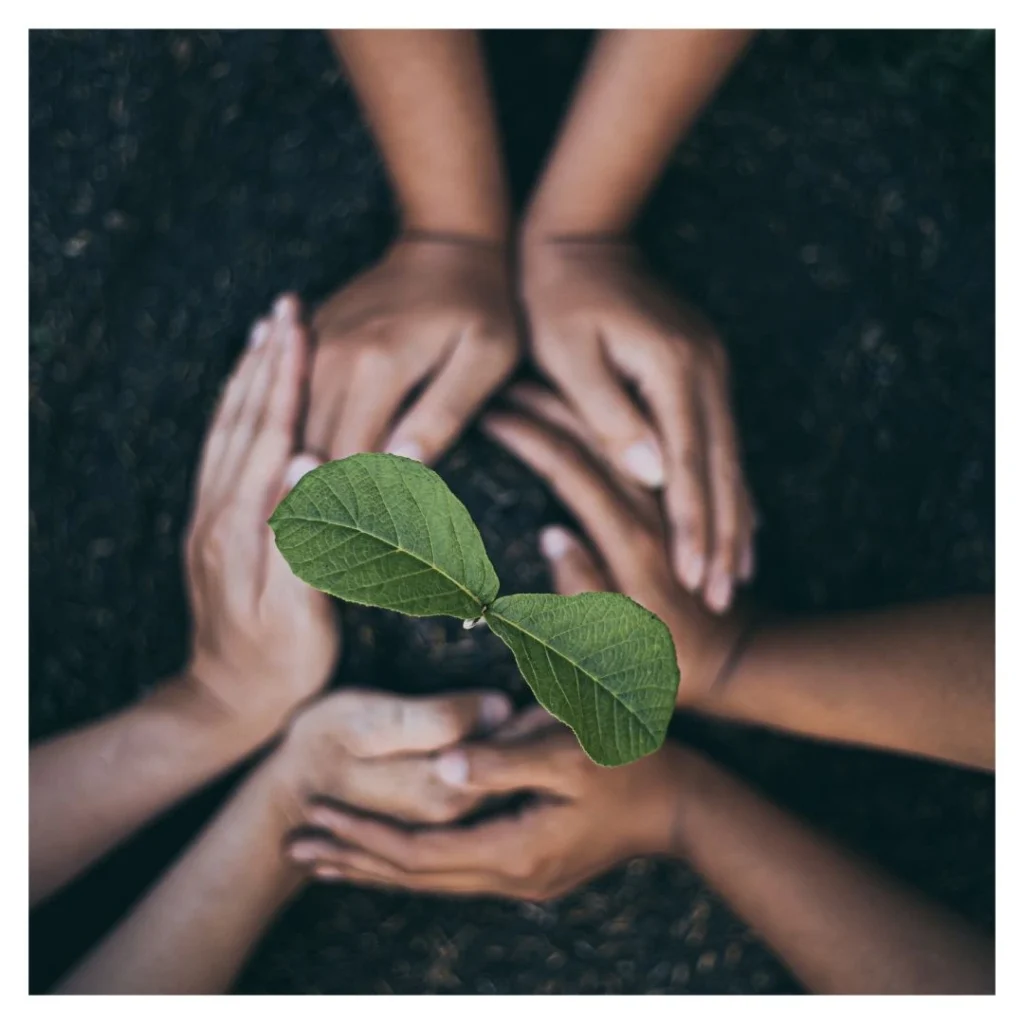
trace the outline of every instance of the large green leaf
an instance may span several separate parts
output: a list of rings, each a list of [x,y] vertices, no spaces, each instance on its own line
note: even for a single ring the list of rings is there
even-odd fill
[[[270,519],[278,547],[297,576],[314,587],[341,599],[418,616],[449,615],[465,619],[478,618],[497,595],[498,580],[470,514],[435,472],[416,461],[388,454],[363,453],[323,465],[306,474],[281,502]]]
[[[485,615],[489,626],[513,651],[517,664],[542,706],[573,730],[585,752],[598,764],[612,766],[628,763],[654,751],[663,743],[674,706],[680,676],[672,637],[662,620],[621,594],[587,593],[569,597],[549,594],[502,596]]]

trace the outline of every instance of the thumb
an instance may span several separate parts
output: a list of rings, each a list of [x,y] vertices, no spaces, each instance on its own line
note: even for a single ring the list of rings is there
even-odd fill
[[[436,769],[439,777],[448,784],[479,792],[506,793],[524,790],[539,790],[557,794],[567,794],[571,773],[566,770],[566,754],[573,749],[580,751],[570,731],[562,729],[557,732],[548,732],[516,743],[504,744],[494,742],[469,745],[445,752],[438,757]]]
[[[572,532],[560,526],[549,526],[542,531],[540,537],[540,547],[549,564],[556,592],[563,595],[571,595],[586,592],[601,592],[611,589],[604,573],[598,566],[592,554]]]

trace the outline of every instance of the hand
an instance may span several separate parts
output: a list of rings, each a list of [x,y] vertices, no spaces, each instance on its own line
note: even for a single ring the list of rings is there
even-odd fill
[[[519,356],[506,257],[500,247],[483,242],[436,239],[398,241],[379,264],[333,295],[320,309],[314,320],[317,347],[312,371],[310,407],[306,432],[306,446],[334,460],[359,452],[380,449],[432,463],[453,443],[477,409],[511,372]],[[425,389],[406,411],[404,405],[424,382]]]
[[[662,618],[672,634],[680,667],[679,703],[697,702],[708,693],[726,666],[745,628],[747,615],[742,608],[725,615],[713,615],[680,585],[665,559],[665,533],[658,504],[648,492],[609,480],[591,458],[580,440],[587,428],[562,400],[541,386],[522,384],[509,390],[508,398],[530,413],[490,413],[483,421],[483,429],[536,472],[575,516],[599,554],[602,568],[591,552],[570,531],[551,526],[542,535],[542,549],[551,563],[555,587],[559,593],[619,590]]]
[[[471,736],[488,734],[507,721],[513,711],[508,697],[496,692],[469,692],[426,698],[408,698],[372,691],[351,689],[329,695],[298,714],[277,756],[292,804],[315,825],[319,811],[341,804],[407,822],[448,822],[469,812],[480,800],[479,795],[453,785],[439,771],[437,753]]]
[[[744,477],[730,402],[726,353],[713,327],[699,313],[671,296],[647,274],[635,249],[625,242],[531,240],[523,243],[522,284],[535,360],[569,401],[586,427],[587,442],[619,472],[651,489],[664,486],[672,559],[677,579],[719,613],[729,607],[737,582],[752,577],[754,514]],[[646,410],[630,396],[630,386],[635,387]]]
[[[297,300],[284,296],[277,304],[272,318],[259,321],[251,334],[249,346],[228,383],[204,445],[191,524],[186,541],[187,584],[194,624],[191,658],[186,676],[190,688],[269,738],[296,706],[323,688],[340,652],[340,638],[328,598],[297,579],[277,549],[267,519],[280,498],[317,461],[308,455],[294,456],[293,446],[307,356],[307,342]]]
[[[471,827],[411,831],[331,808],[320,809],[309,819],[328,834],[326,838],[297,842],[288,850],[294,859],[308,866],[316,878],[442,893],[487,894],[534,901],[557,897],[632,856],[672,853],[675,843],[675,810],[681,751],[672,743],[645,758],[614,770],[596,765],[584,754],[572,733],[557,723],[512,741],[469,744],[442,755],[438,763],[447,778],[463,780],[458,790],[476,799],[521,791],[535,792],[535,800],[518,813],[494,818]]]

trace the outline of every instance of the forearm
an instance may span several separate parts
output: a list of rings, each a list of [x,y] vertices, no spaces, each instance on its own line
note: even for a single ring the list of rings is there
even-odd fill
[[[468,235],[501,242],[507,235],[509,216],[508,198],[494,114],[477,33],[457,30],[331,30],[328,34],[360,100],[395,189],[405,229]]]
[[[766,627],[750,635],[731,670],[696,707],[701,711],[822,738],[890,749],[989,769],[994,766],[995,675],[994,670],[994,598],[968,597],[910,607],[841,616],[822,620]]]
[[[30,899],[33,904],[54,892],[153,817],[228,768],[258,746],[264,738],[218,709],[200,701],[181,680],[171,680],[125,711],[34,746],[30,753]]]
[[[297,894],[303,884],[301,873],[282,856],[284,835],[298,822],[291,794],[284,791],[276,775],[276,766],[272,760],[249,777],[227,806],[130,914],[59,986],[60,991],[72,993],[131,993],[150,994],[217,993],[227,990],[262,933],[283,907]]]
[[[699,755],[686,751],[676,817],[676,854],[685,859],[774,950],[809,990],[824,993],[986,993],[994,991],[994,953],[992,941],[953,916],[928,903],[835,846]]]
[[[532,201],[526,220],[526,235],[551,236],[620,233],[629,226],[683,133],[688,129],[747,44],[752,33],[733,30],[615,30],[602,33],[579,86],[567,120]]]

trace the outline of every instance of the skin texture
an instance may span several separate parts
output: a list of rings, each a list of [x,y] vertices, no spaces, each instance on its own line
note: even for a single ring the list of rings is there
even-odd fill
[[[834,616],[812,621],[758,622],[744,608],[714,619],[684,592],[664,566],[662,539],[655,512],[643,494],[622,492],[601,473],[575,438],[585,429],[570,409],[542,389],[522,386],[510,395],[522,412],[491,414],[484,429],[543,478],[578,520],[592,547],[561,531],[547,533],[546,549],[562,567],[571,565],[578,589],[618,589],[663,618],[673,635],[681,666],[679,702],[703,712],[791,731],[821,739],[885,748],[991,770],[994,765],[994,601],[991,596],[964,597],[913,607]]]
[[[508,197],[494,117],[477,34],[469,31],[329,31],[328,35],[358,96],[393,184],[403,231],[381,262],[328,298],[314,318],[317,349],[313,367],[306,444],[332,460],[365,450],[386,450],[431,463],[457,439],[478,408],[510,373],[520,355],[506,242],[509,222]],[[407,410],[406,405],[420,386],[424,390]]]
[[[512,714],[504,695],[480,692],[413,700],[353,688],[308,705],[327,680],[340,650],[340,636],[327,599],[298,581],[276,549],[266,519],[280,495],[316,462],[293,451],[303,391],[306,340],[295,299],[284,297],[272,317],[258,324],[228,385],[206,438],[186,546],[187,581],[194,622],[192,655],[183,673],[128,710],[37,745],[30,753],[30,889],[33,904],[51,894],[157,814],[287,729],[287,739],[139,905],[62,984],[66,991],[217,991],[226,987],[262,928],[301,885],[301,875],[280,856],[285,832],[302,818],[298,808],[330,796],[407,821],[445,820],[473,809],[480,797],[447,784],[437,773],[435,751],[494,729]]]
[[[186,545],[186,574],[194,627],[191,658],[181,673],[130,709],[36,745],[30,754],[30,890],[33,904],[52,893],[161,811],[267,742],[283,725],[293,710],[323,687],[339,653],[340,642],[328,599],[299,582],[277,551],[266,519],[277,498],[313,463],[305,456],[295,456],[293,438],[307,343],[294,298],[283,297],[273,317],[255,326],[248,348],[223,395],[205,442]]]
[[[994,991],[993,941],[813,832],[702,756],[672,743],[631,765],[606,770],[590,761],[567,730],[536,708],[494,737],[447,750],[433,768],[446,783],[481,797],[527,791],[535,799],[520,811],[472,826],[412,832],[327,802],[307,802],[304,821],[323,835],[292,839],[288,856],[319,879],[451,894],[483,894],[536,901],[558,896],[631,856],[678,856],[692,865],[766,941],[811,991],[834,993],[983,993]],[[735,684],[750,708],[772,712],[784,728],[984,766],[992,764],[992,604],[970,600],[876,616],[867,629],[857,629],[856,619],[755,631],[739,650],[743,629],[726,630],[741,614],[713,617],[664,570],[657,506],[644,490],[615,488],[576,440],[587,427],[557,397],[534,387],[520,387],[511,397],[524,412],[488,416],[485,429],[540,474],[578,517],[600,558],[568,530],[550,527],[541,537],[557,591],[566,594],[618,586],[665,618],[677,642],[686,701],[722,713],[743,697],[722,697]],[[766,675],[767,697],[756,696],[759,668]]]
[[[537,901],[556,897],[631,856],[659,855],[683,858],[761,935],[810,991],[828,993],[983,993],[994,991],[993,941],[836,846],[697,753],[672,742],[643,760],[615,769],[602,768],[587,759],[570,733],[556,723],[535,718],[518,738],[463,745],[440,756],[440,772],[477,795],[529,791],[535,801],[520,813],[467,828],[412,833],[349,811],[309,807],[306,822],[326,832],[323,838],[294,840],[289,856],[319,879],[459,895],[482,894]]]
[[[730,401],[727,355],[715,328],[696,310],[671,295],[654,280],[625,236],[675,147],[746,46],[752,33],[736,31],[634,31],[603,32],[594,51],[523,223],[520,259],[522,295],[528,318],[531,351],[536,362],[587,425],[592,448],[621,473],[651,488],[662,488],[673,564],[678,580],[719,613],[730,606],[737,584],[751,577],[754,567],[753,534],[756,518],[744,478]]]
[[[601,34],[519,233],[518,283],[534,360],[589,426],[588,443],[626,478],[663,491],[676,578],[718,612],[730,606],[737,585],[754,572],[753,532],[756,518],[744,478],[731,407],[726,353],[715,329],[699,313],[658,286],[624,236],[673,149],[747,44],[751,33],[731,31],[611,31]],[[404,233],[380,264],[330,297],[314,319],[317,344],[306,444],[328,458],[381,448],[429,462],[437,459],[516,364],[519,348],[507,254],[508,202],[492,105],[476,33],[461,31],[337,31],[328,34],[363,107],[395,190]],[[424,392],[406,412],[403,406],[421,384]]]
[[[283,853],[284,836],[303,822],[303,808],[319,799],[325,784],[354,805],[422,821],[443,806],[447,815],[465,813],[481,799],[477,794],[447,785],[437,776],[433,751],[492,728],[510,713],[508,702],[496,694],[472,693],[410,701],[383,694],[349,691],[326,697],[300,713],[280,748],[241,786],[222,811],[130,913],[64,980],[58,990],[68,993],[217,993],[227,989],[262,932],[305,884],[305,877]]]
[[[362,451],[384,450],[431,463],[452,443],[488,396],[512,371],[519,353],[506,257],[499,248],[471,243],[421,239],[397,241],[383,260],[325,301],[314,318],[317,346],[312,373],[306,439],[309,446],[334,460]],[[425,387],[408,409],[404,408],[414,389]]]

